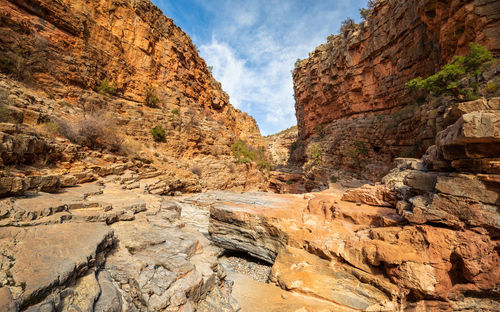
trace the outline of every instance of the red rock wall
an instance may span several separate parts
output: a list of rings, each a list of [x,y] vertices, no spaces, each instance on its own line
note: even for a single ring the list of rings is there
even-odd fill
[[[207,113],[227,128],[234,136],[246,139],[260,139],[260,134],[254,119],[232,107],[228,96],[213,78],[189,37],[156,7],[148,0],[95,0],[91,1],[75,0],[70,1],[52,0],[0,0],[0,54],[21,57],[23,65],[29,71],[31,84],[64,98],[70,103],[76,104],[81,98],[82,90],[95,89],[104,78],[116,83],[119,97],[136,102],[141,106],[145,96],[145,86],[155,85],[164,103],[171,106],[189,106]]]
[[[437,71],[439,67],[448,62],[454,54],[466,54],[469,42],[475,41],[485,45],[496,54],[500,53],[500,1],[465,1],[451,0],[439,1],[433,0],[415,1],[380,0],[374,10],[373,14],[363,23],[337,36],[330,37],[328,42],[318,47],[308,58],[297,63],[293,75],[299,136],[303,140],[309,138],[314,132],[315,127],[328,124],[334,120],[363,113],[387,110],[404,104],[404,86],[407,81],[417,76],[427,76]]]

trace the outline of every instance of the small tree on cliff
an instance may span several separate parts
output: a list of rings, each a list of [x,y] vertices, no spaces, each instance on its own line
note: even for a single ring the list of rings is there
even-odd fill
[[[463,95],[467,101],[476,97],[478,77],[485,67],[491,64],[493,57],[491,53],[484,47],[475,43],[470,43],[470,52],[465,56],[455,56],[450,63],[446,65],[438,72],[426,78],[418,77],[407,82],[406,87],[411,90],[424,90],[429,92],[436,96],[444,94],[449,94],[458,97]],[[467,82],[461,84],[460,81],[463,77],[475,78],[472,85]]]

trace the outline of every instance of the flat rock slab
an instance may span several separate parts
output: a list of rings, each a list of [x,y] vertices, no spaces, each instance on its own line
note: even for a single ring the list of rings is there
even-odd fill
[[[7,266],[11,267],[9,271],[12,277],[12,288],[13,296],[22,306],[25,302],[35,300],[44,296],[55,286],[63,285],[69,280],[95,264],[98,253],[111,246],[114,232],[104,224],[92,223],[80,223],[78,224],[60,224],[21,228],[12,227],[0,228],[0,251],[4,257],[4,261],[9,261]]]
[[[320,299],[315,298],[297,293],[286,291],[272,284],[263,283],[255,280],[245,275],[236,273],[228,274],[228,279],[234,281],[233,291],[232,294],[241,306],[241,311],[248,312],[260,312],[264,311],[273,312],[303,311],[328,312],[332,311],[345,312],[352,312],[356,310],[345,307]]]
[[[335,264],[311,254],[304,250],[290,247],[287,247],[281,250],[272,269],[272,280],[277,281],[282,288],[322,299],[354,310],[367,311],[389,311],[397,309],[395,303],[381,291],[373,286],[366,283],[362,283],[355,276],[344,270],[341,264],[334,268]]]

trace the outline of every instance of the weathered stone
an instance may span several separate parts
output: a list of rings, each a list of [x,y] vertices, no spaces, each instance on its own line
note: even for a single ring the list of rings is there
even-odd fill
[[[455,160],[451,162],[451,166],[461,172],[485,173],[494,174],[500,174],[500,158],[488,158],[484,159],[463,159]]]
[[[480,17],[473,12],[485,7],[479,2],[471,3],[460,3],[412,2],[386,1],[380,3],[371,11],[367,21],[346,29],[339,35],[329,37],[326,43],[319,46],[304,60],[297,62],[293,74],[299,135],[304,140],[316,134],[319,127],[324,126],[339,118],[391,108],[401,104],[406,82],[418,76],[426,77],[436,72],[437,65],[447,64],[455,55],[463,53],[468,42],[475,41],[486,45],[494,51],[498,50],[498,32],[488,32],[488,28],[498,29],[498,19],[490,17]],[[462,25],[467,25],[466,29],[458,35],[455,30]],[[390,55],[399,55],[398,60],[391,60]],[[412,32],[413,36],[403,36],[408,31]],[[490,13],[496,9],[484,9]],[[391,18],[386,17],[390,12]]]
[[[325,300],[356,310],[366,311],[375,310],[393,310],[396,304],[384,293],[371,285],[363,283],[354,276],[340,268],[331,268],[336,265],[303,250],[290,247],[281,250],[273,266],[271,279],[285,289],[304,294],[307,294]]]
[[[15,299],[20,302],[21,307],[25,307],[27,303],[34,299],[47,294],[57,285],[63,285],[95,265],[99,254],[109,248],[112,244],[113,232],[103,224],[80,224],[76,226],[72,224],[60,224],[56,225],[39,226],[32,228],[18,228],[6,227],[0,229],[0,244],[2,251],[12,255],[15,262],[11,270],[12,277],[16,286],[25,285],[22,293],[15,294]],[[47,259],[41,262],[36,259]],[[33,266],[35,260],[37,264]]]
[[[453,174],[449,176],[442,176],[437,178],[436,190],[442,193],[460,197],[464,197],[479,201],[487,204],[500,205],[500,184],[482,181],[474,175],[458,174]]]
[[[0,287],[0,311],[8,311],[17,312],[18,310],[17,305],[13,299],[10,291],[8,287]]]
[[[410,187],[417,190],[427,192],[434,190],[439,173],[433,172],[429,172],[415,171],[408,174],[405,179],[405,184]]]
[[[73,287],[73,295],[66,297],[63,301],[63,305],[67,308],[64,310],[69,311],[75,310],[78,311],[93,311],[95,302],[101,293],[101,289],[96,279],[95,272],[91,270],[88,274],[80,278]]]
[[[111,279],[108,272],[104,271],[100,271],[97,276],[98,281],[101,292],[99,297],[97,301],[95,302],[94,311],[111,312],[122,312],[122,305],[121,296],[117,286],[115,286]]]
[[[440,147],[444,147],[469,144],[474,143],[500,143],[500,112],[494,111],[487,111],[483,112],[474,112],[464,115],[454,124],[438,134],[436,138],[436,145]]]
[[[365,186],[348,191],[342,198],[342,200],[353,202],[358,202],[374,206],[394,207],[396,203],[396,194],[384,185],[365,185]],[[406,180],[410,179],[409,175]]]

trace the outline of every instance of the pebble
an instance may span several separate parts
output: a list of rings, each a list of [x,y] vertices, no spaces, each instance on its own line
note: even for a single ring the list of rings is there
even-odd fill
[[[268,265],[249,258],[244,258],[236,256],[229,255],[227,256],[222,256],[219,261],[223,267],[233,271],[237,273],[243,274],[248,276],[255,280],[267,283],[271,272],[271,266]]]

